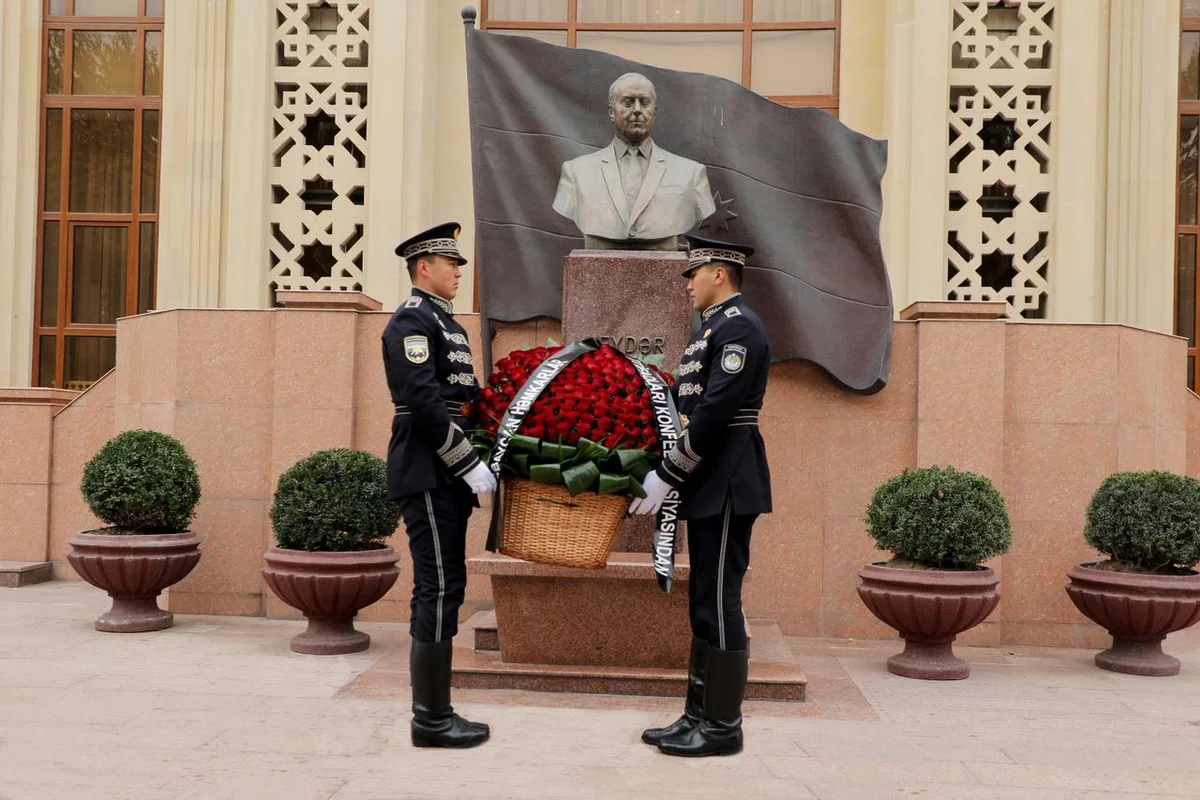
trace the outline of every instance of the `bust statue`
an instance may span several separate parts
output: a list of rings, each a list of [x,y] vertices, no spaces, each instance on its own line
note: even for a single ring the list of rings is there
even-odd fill
[[[574,222],[584,235],[586,249],[677,250],[677,237],[693,228],[715,211],[704,165],[666,151],[650,138],[657,108],[655,87],[645,76],[631,72],[617,78],[609,88],[609,118],[615,126],[614,140],[606,147],[563,163],[553,209]]]

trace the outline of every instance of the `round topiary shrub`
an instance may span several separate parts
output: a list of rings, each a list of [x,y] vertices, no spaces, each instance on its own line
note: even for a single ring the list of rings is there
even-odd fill
[[[928,467],[904,472],[887,481],[877,489],[867,510],[868,529],[879,549],[894,552],[897,562],[914,562],[918,566],[936,569],[972,569],[985,561],[1007,552],[1012,543],[1011,524],[1003,498],[987,478],[952,468]]]
[[[382,548],[398,527],[400,516],[399,505],[387,498],[386,463],[374,454],[346,449],[333,449],[314,453],[296,463],[281,476],[270,512],[276,540],[280,548],[305,551],[356,551]]]
[[[81,487],[84,498],[95,515],[113,527],[105,532],[117,534],[156,534],[185,532],[193,517],[201,492],[195,463],[178,440],[160,432],[145,430],[129,430],[108,441],[85,466]]]
[[[1115,563],[1110,566],[1131,571],[1168,573],[1187,571],[1200,562],[1200,482],[1192,478],[1161,471],[1115,473],[1105,479],[1093,496],[1086,513],[1085,540],[1095,549],[1107,555]]]

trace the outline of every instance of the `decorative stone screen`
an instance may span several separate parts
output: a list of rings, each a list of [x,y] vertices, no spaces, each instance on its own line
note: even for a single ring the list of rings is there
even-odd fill
[[[271,142],[270,285],[275,289],[361,290],[364,280],[364,237],[369,115],[368,88],[371,0],[275,0],[275,54],[273,72],[273,134]]]
[[[1053,228],[1054,165],[1052,139],[1055,98],[1057,0],[954,0],[952,17],[946,229],[946,298],[961,300],[1004,300],[1011,318],[1045,318],[1051,284],[1051,239]]]

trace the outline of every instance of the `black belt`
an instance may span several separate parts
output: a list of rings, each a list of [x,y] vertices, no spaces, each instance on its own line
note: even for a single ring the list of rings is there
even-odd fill
[[[744,408],[736,411],[728,427],[744,426],[757,427],[761,410],[756,408]]]
[[[453,401],[443,401],[448,412],[453,415],[461,416],[464,403]],[[397,416],[411,415],[411,408],[404,404],[394,404],[395,414]]]

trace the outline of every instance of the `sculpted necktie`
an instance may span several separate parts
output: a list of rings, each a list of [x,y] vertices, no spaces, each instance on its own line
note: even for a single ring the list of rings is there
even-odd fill
[[[627,209],[631,215],[644,180],[646,159],[639,148],[629,148],[622,160],[626,163],[623,172],[623,185],[627,202]]]

